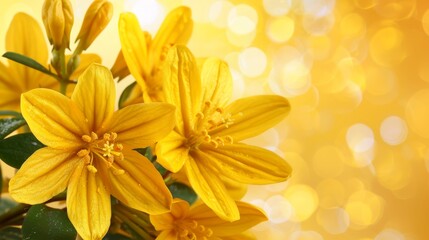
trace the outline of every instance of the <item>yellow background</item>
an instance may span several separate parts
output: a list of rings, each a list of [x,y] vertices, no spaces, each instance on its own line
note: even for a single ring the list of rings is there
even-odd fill
[[[271,130],[247,142],[273,150],[288,161],[294,168],[293,176],[288,182],[265,186],[251,186],[244,199],[257,205],[265,210],[270,220],[251,230],[259,239],[326,240],[344,239],[379,240],[429,239],[428,221],[429,211],[429,125],[429,0],[256,0],[252,1],[188,0],[179,1],[159,0],[113,0],[114,15],[109,25],[88,50],[101,56],[105,65],[111,67],[120,48],[117,23],[120,12],[131,11],[138,15],[142,27],[154,34],[168,10],[182,4],[192,8],[195,27],[189,46],[197,57],[217,56],[229,62],[234,79],[234,98],[258,94],[280,94],[290,99],[292,110],[287,119]],[[0,52],[4,52],[4,38],[13,15],[19,11],[27,12],[41,23],[42,0],[0,0]],[[72,39],[76,36],[90,1],[72,0],[75,16]]]

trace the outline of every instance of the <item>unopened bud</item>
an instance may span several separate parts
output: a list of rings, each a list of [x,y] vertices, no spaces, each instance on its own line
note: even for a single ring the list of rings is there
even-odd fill
[[[76,41],[80,40],[79,45],[81,50],[86,50],[92,43],[95,39],[107,25],[110,21],[113,14],[113,5],[106,0],[94,0],[88,9],[85,15],[84,20],[79,33],[76,39]]]
[[[70,36],[71,29],[73,24],[74,18],[72,6],[69,0],[45,0],[42,10],[42,17],[49,41],[53,45],[55,49],[64,48],[69,48]]]

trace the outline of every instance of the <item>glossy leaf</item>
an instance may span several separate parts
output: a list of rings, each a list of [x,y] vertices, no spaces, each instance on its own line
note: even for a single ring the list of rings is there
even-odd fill
[[[35,60],[24,55],[18,53],[12,52],[7,52],[3,54],[3,57],[7,58],[11,60],[19,63],[39,71],[52,76],[55,77],[57,76],[51,72],[41,64],[39,63]]]
[[[123,107],[124,102],[128,99],[133,89],[137,84],[137,82],[133,82],[133,83],[126,87],[122,93],[119,99],[118,104],[119,108],[123,108],[124,106]]]
[[[21,115],[20,117],[8,118],[6,118],[0,119],[0,139],[3,139],[11,133],[13,132],[25,124],[26,122]]]
[[[42,204],[38,204],[31,207],[28,212],[26,216],[22,227],[23,239],[34,240],[56,239],[69,240],[75,240],[77,233],[67,216],[66,211],[51,208],[46,206]]]
[[[168,186],[168,187],[173,196],[173,198],[178,198],[182,199],[186,201],[191,205],[196,201],[198,196],[197,195],[193,190],[192,188],[182,183],[178,182],[175,182]]]
[[[38,141],[32,133],[23,133],[25,134],[20,134],[1,140],[0,141],[0,158],[7,164],[15,168],[20,168],[26,159],[30,156],[37,150],[45,146]]]

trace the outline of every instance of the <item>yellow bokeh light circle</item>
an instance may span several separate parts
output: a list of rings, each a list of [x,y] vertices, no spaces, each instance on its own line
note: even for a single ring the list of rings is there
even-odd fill
[[[238,62],[240,70],[245,76],[250,77],[256,77],[260,75],[265,71],[267,64],[267,57],[264,52],[260,49],[256,47],[250,47],[245,49],[239,54],[238,58]]]
[[[263,5],[265,10],[269,15],[274,16],[282,16],[287,14],[291,8],[292,4],[292,0],[263,0]]]
[[[375,6],[377,1],[378,0],[354,0],[355,5],[359,8],[362,9],[369,9]]]
[[[398,154],[389,149],[378,149],[379,153],[374,160],[374,166],[375,172],[377,179],[382,186],[390,190],[395,191],[402,189],[408,185],[412,177],[412,169],[409,162],[402,159],[398,156]]]
[[[372,129],[366,125],[361,123],[358,123],[353,125],[347,130],[346,139],[347,143],[350,149],[355,152],[365,152],[373,148],[374,144],[374,134]]]
[[[164,6],[155,0],[140,1],[134,0],[127,0],[124,4],[124,11],[130,11],[134,13],[137,17],[140,25],[143,30],[148,31],[152,34],[156,33],[156,32],[160,25],[165,15],[165,11]]]
[[[319,198],[320,206],[326,208],[331,208],[343,205],[346,200],[346,194],[345,187],[343,183],[335,179],[329,178],[327,178],[323,180],[317,185],[317,191]]]
[[[297,231],[293,233],[292,233],[289,239],[292,240],[322,240],[324,239],[322,235],[319,233],[315,231]]]
[[[271,39],[270,40],[276,43],[280,43],[287,42],[292,36],[294,32],[295,28],[295,23],[294,19],[284,16],[285,17],[276,18],[269,21],[267,25],[266,32],[267,36]]]
[[[429,88],[428,88],[415,92],[408,101],[406,108],[406,119],[408,124],[413,132],[420,136],[425,138],[429,138],[429,129],[428,125],[429,121],[429,110],[428,106],[429,100]]]
[[[293,208],[293,213],[290,219],[292,221],[298,222],[302,222],[308,219],[314,212],[317,208],[319,203],[319,199],[316,191],[311,187],[307,185],[300,184],[296,184],[291,186],[287,188],[284,194],[285,197],[289,202]]]
[[[350,219],[347,212],[342,208],[336,207],[335,208],[321,209],[317,212],[316,217],[317,223],[324,228],[325,231],[333,235],[345,233],[349,227],[350,223]]]
[[[255,31],[257,23],[258,23],[258,15],[255,9],[252,7],[246,4],[239,4],[231,9],[228,15],[228,29],[232,31],[234,33],[239,35],[243,35],[248,34]]]
[[[329,146],[324,146],[318,149],[314,155],[312,161],[314,173],[315,171],[319,176],[327,178],[330,177],[335,177],[342,173],[344,165],[344,155],[339,149],[334,146],[328,145]]]
[[[370,41],[370,54],[373,60],[378,64],[382,66],[390,67],[395,66],[401,63],[405,59],[407,52],[405,47],[404,36],[403,32],[399,29],[395,27],[385,27],[378,30],[372,37]]]
[[[421,22],[422,20],[422,25],[425,33],[427,34],[425,35],[429,35],[429,9],[428,9],[424,12]]]
[[[416,0],[378,0],[375,9],[378,14],[386,19],[401,20],[409,18],[412,16],[416,8]]]
[[[280,195],[274,195],[267,199],[264,204],[263,208],[270,222],[277,224],[285,222],[291,217],[294,210],[293,210],[292,206],[289,202],[284,196]]]
[[[406,123],[403,119],[398,116],[390,116],[386,118],[385,118],[381,124],[380,129],[380,134],[384,142],[390,145],[398,145],[402,143],[406,140],[408,133],[408,129]]]
[[[228,15],[231,10],[234,6],[231,2],[224,0],[214,1],[210,6],[210,8],[208,17],[211,23],[217,27],[222,28],[223,28],[227,27],[228,21]]]
[[[354,38],[363,37],[366,32],[366,25],[365,21],[362,16],[356,13],[350,13],[345,16],[341,19],[339,28],[343,36],[347,37],[348,38]]]
[[[377,195],[369,191],[365,190],[361,190],[354,193],[350,196],[345,208],[350,218],[351,226],[355,229],[362,229],[376,223],[380,218],[383,214],[384,206],[384,200]]]
[[[385,229],[379,233],[374,239],[375,240],[404,240],[406,239],[404,235],[400,232],[394,229]]]

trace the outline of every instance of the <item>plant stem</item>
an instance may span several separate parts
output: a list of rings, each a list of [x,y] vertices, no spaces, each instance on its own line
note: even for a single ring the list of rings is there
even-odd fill
[[[2,225],[6,222],[28,211],[28,210],[31,206],[32,205],[24,204],[18,204],[18,205],[12,208],[8,211],[0,216],[0,225]]]

